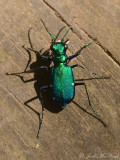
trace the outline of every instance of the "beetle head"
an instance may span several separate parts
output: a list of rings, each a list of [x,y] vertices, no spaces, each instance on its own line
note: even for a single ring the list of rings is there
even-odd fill
[[[66,43],[62,42],[58,42],[60,41],[56,42],[53,42],[50,48],[52,49],[50,50],[54,53],[53,54],[61,55],[64,54],[68,47]]]
[[[71,27],[71,25],[63,37],[62,40],[60,40],[56,41],[57,37],[55,38],[49,31],[45,25],[42,19],[41,20],[45,28],[52,38],[52,43],[50,49],[51,47],[51,52],[52,50],[53,54],[61,55],[64,54],[68,47],[67,44],[69,42],[68,38],[64,43],[64,39],[66,35],[67,35]]]

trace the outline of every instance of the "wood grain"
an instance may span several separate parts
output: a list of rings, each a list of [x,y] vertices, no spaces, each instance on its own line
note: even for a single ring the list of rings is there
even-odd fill
[[[116,0],[108,2],[107,0],[101,1],[91,0],[85,1],[80,0],[71,1],[62,1],[46,0],[42,1],[26,0],[16,1],[0,0],[0,7],[0,66],[1,70],[0,75],[0,106],[1,110],[0,115],[0,159],[3,160],[9,159],[10,160],[37,160],[41,159],[46,160],[68,160],[89,159],[99,159],[107,157],[109,159],[120,158],[119,149],[120,151],[120,93],[120,70],[119,66],[120,58],[119,54],[120,50],[119,41],[120,34],[119,13],[120,2]],[[74,68],[74,78],[85,82],[86,83],[92,104],[96,111],[101,114],[108,127],[105,128],[101,122],[94,117],[94,113],[90,109],[84,87],[76,87],[76,92],[74,102],[70,103],[67,107],[61,110],[52,102],[49,91],[42,93],[42,97],[36,99],[36,96],[39,95],[39,89],[41,86],[49,84],[49,71],[40,71],[36,73],[22,74],[23,78],[26,82],[25,84],[19,76],[6,75],[6,72],[23,72],[30,57],[26,50],[21,46],[30,47],[28,36],[28,30],[32,27],[30,34],[32,44],[34,49],[38,51],[44,48],[41,54],[48,55],[48,52],[44,53],[50,46],[51,38],[41,22],[42,18],[52,34],[56,35],[63,26],[67,26],[59,35],[60,40],[71,24],[72,28],[66,38],[70,38],[69,49],[67,54],[71,55],[79,50],[82,46],[96,38],[98,39],[87,48],[82,51],[81,55],[70,62],[70,65],[77,64],[82,65],[98,74],[112,77],[109,79],[95,79],[86,71],[80,68]],[[48,62],[37,57],[37,61],[35,53],[31,52],[31,60],[29,68],[33,68],[37,66],[48,66],[53,65]],[[39,125],[39,117],[33,110],[39,113],[41,113],[42,104],[45,108],[44,117],[39,139],[36,138]],[[29,105],[32,109],[26,106],[25,103],[30,101]]]

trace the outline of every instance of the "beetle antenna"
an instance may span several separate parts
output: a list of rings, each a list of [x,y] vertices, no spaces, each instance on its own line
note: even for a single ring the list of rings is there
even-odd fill
[[[42,22],[46,30],[54,40],[55,42],[56,40],[56,38],[50,33],[45,24],[43,20],[41,19]]]
[[[65,26],[61,28],[55,38],[56,39],[57,39],[62,30],[67,26]]]
[[[63,37],[61,41],[62,42],[63,42],[65,37],[68,33],[71,28],[71,25]]]

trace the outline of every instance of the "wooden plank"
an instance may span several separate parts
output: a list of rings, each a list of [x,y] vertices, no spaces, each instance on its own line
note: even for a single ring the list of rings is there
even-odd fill
[[[28,31],[32,26],[31,34],[32,46],[37,50],[44,48],[43,52],[50,47],[51,38],[41,22],[41,18],[42,18],[52,34],[56,35],[60,29],[64,26],[66,27],[61,33],[59,37],[61,39],[68,28],[68,24],[72,26],[72,29],[67,36],[70,40],[68,55],[75,53],[81,46],[93,40],[88,35],[76,25],[74,21],[71,21],[72,17],[67,14],[71,8],[72,2],[67,3],[50,1],[7,1],[5,0],[0,2],[1,15],[0,16],[0,66],[1,70],[0,77],[0,104],[1,108],[0,119],[0,142],[1,146],[0,151],[0,155],[2,160],[10,159],[14,160],[19,159],[23,160],[32,159],[66,159],[82,159],[87,158],[92,159],[92,156],[98,156],[99,158],[105,153],[107,158],[112,159],[114,155],[119,157],[120,141],[119,135],[120,131],[119,120],[120,122],[120,112],[119,108],[120,100],[120,71],[119,66],[112,58],[108,56],[103,48],[99,44],[94,43],[83,51],[80,56],[71,61],[70,65],[78,63],[99,74],[104,75],[110,75],[111,79],[96,79],[90,80],[90,76],[88,72],[78,68],[74,69],[74,75],[75,79],[84,79],[87,85],[92,105],[103,117],[104,120],[108,125],[107,129],[95,118],[86,112],[92,113],[94,115],[89,107],[84,87],[77,87],[74,102],[70,104],[64,109],[60,111],[54,103],[52,102],[49,91],[42,94],[42,98],[29,102],[30,107],[41,113],[42,103],[45,108],[44,119],[40,134],[40,138],[36,139],[37,132],[39,125],[39,116],[24,104],[26,101],[34,99],[39,93],[39,89],[41,86],[49,84],[49,72],[44,71],[40,71],[37,73],[23,74],[24,81],[34,78],[37,80],[24,83],[19,76],[7,76],[5,72],[19,72],[24,70],[29,58],[28,54],[22,46],[30,47],[28,39]],[[39,59],[36,60],[35,54],[31,52],[31,58],[30,69],[41,65],[50,66],[49,62]],[[83,25],[83,29],[93,37],[92,31]],[[62,8],[64,3],[66,11]],[[98,12],[99,8],[93,12]],[[79,17],[77,21],[81,21]],[[61,17],[61,12],[63,17]],[[108,22],[110,21],[106,18]],[[95,31],[95,36],[97,36]]]

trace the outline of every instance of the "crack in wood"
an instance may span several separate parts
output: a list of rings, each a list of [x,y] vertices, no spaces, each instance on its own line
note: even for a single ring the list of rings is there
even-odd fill
[[[7,90],[10,95],[11,93],[11,95],[14,99],[15,100],[19,103],[21,103],[19,104],[23,106],[25,105],[11,92],[13,91],[10,91],[8,87],[3,83],[3,85],[2,86]],[[27,110],[24,106],[24,108],[25,112],[27,112],[28,115],[36,122],[35,120]]]
[[[111,52],[107,49],[95,38],[94,38],[89,34],[82,28],[79,27],[81,26],[78,26],[80,29],[81,30],[91,39],[95,41],[97,45],[99,45],[109,57],[111,57],[120,67],[120,62],[113,56]]]

